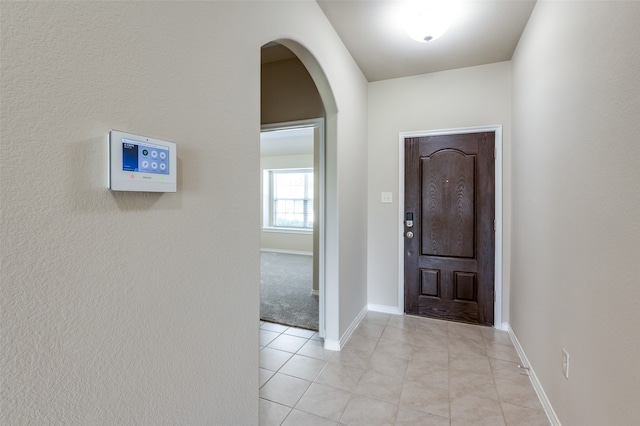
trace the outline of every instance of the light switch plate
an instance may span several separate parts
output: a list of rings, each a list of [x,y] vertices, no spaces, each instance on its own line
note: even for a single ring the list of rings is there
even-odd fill
[[[381,202],[384,203],[392,203],[392,192],[382,192],[381,195]]]

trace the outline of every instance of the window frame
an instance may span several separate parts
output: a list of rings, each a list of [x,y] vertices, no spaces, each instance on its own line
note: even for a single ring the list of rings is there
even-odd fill
[[[265,202],[263,208],[263,230],[267,232],[298,233],[306,234],[313,233],[315,224],[314,197],[315,193],[314,182],[315,178],[314,169],[310,167],[298,167],[296,168],[283,168],[265,169],[263,178],[264,180]],[[305,220],[305,223],[309,224],[308,218],[310,215],[313,219],[309,226],[282,226],[276,225],[276,200],[275,196],[276,190],[276,175],[281,174],[292,174],[294,173],[304,173],[311,176],[311,185],[305,177],[305,198],[298,198],[290,200],[302,200]]]

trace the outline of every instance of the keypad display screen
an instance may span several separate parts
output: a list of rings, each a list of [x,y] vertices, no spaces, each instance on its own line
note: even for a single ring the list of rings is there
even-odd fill
[[[122,170],[127,171],[149,173],[162,174],[169,175],[169,150],[167,147],[136,141],[126,139],[122,139],[122,155],[123,163]]]

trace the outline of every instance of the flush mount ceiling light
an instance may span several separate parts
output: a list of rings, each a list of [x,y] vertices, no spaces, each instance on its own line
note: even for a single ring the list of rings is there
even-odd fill
[[[425,0],[421,1],[410,1],[404,7],[402,15],[402,19],[404,27],[408,35],[413,39],[420,42],[429,42],[435,40],[443,35],[450,27],[459,9],[459,2],[452,0]]]

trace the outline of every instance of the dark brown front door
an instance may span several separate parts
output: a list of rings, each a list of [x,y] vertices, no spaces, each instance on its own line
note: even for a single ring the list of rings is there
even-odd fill
[[[405,313],[451,320],[488,325],[493,325],[494,293],[494,232],[495,188],[494,131],[493,132],[429,136],[405,139],[405,223],[404,231]]]

